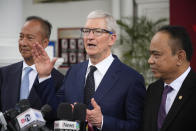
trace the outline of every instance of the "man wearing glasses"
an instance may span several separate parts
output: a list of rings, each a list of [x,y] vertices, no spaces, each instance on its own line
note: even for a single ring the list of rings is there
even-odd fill
[[[37,90],[44,103],[49,103],[55,109],[59,103],[63,101],[72,104],[76,102],[86,104],[88,108],[86,114],[86,116],[88,123],[93,124],[94,130],[111,131],[138,131],[140,128],[141,120],[143,109],[143,104],[146,91],[144,84],[144,80],[142,76],[136,71],[120,62],[117,56],[111,54],[111,48],[116,40],[116,23],[112,16],[107,13],[103,11],[93,11],[88,15],[87,20],[85,27],[80,30],[84,39],[84,44],[86,52],[89,56],[89,60],[72,66],[67,73],[65,77],[64,82],[59,91],[57,96],[54,95],[54,90],[52,87],[53,79],[50,75],[51,70],[56,60],[57,59],[50,60],[46,53],[43,53],[46,55],[39,55],[45,50],[35,42],[33,50],[34,54],[34,58],[36,62],[36,67],[39,73],[40,82],[40,86]]]

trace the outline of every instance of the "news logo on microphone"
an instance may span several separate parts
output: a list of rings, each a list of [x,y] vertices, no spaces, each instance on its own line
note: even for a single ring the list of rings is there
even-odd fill
[[[54,130],[59,129],[70,130],[79,131],[80,130],[80,126],[79,122],[73,121],[59,120],[60,121],[55,121],[54,124]]]
[[[41,126],[45,125],[45,120],[44,120],[42,115],[40,111],[35,109],[29,108],[29,109],[22,113],[16,117],[18,122],[21,129],[24,129],[30,126],[35,124],[39,126]]]

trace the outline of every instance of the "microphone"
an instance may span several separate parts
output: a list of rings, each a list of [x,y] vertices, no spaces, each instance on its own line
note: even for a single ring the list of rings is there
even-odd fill
[[[31,129],[29,128],[36,130],[40,129],[38,128],[45,125],[45,120],[43,118],[42,113],[38,110],[30,108],[28,109],[22,113],[17,116],[16,118],[18,122],[20,129],[20,130],[24,131],[23,130]]]
[[[87,123],[85,122],[86,118],[86,108],[87,108],[85,104],[79,103],[78,103],[74,105],[73,116],[73,120],[78,121],[80,124],[80,131],[86,131],[86,127]]]
[[[23,99],[19,101],[20,102],[16,104],[15,109],[17,109],[19,113],[21,113],[30,108],[30,104],[28,100],[29,99]]]
[[[16,131],[20,130],[20,128],[18,122],[16,118],[19,114],[30,108],[30,104],[28,100],[24,99],[25,100],[18,101],[20,102],[16,104],[15,107],[5,111],[4,113],[0,112],[0,124],[2,125],[1,130],[1,131],[3,130],[12,131]]]
[[[57,113],[57,118],[59,119],[71,121],[73,119],[72,108],[70,104],[66,103],[62,103],[58,106]]]
[[[18,129],[16,126],[16,121],[15,120],[16,116],[20,113],[15,109],[8,109],[10,110],[6,110],[3,114],[4,117],[7,123],[7,126],[8,130],[13,131],[17,131]]]
[[[41,112],[45,120],[49,119],[49,116],[52,111],[52,109],[50,105],[47,104],[43,106],[42,105]]]
[[[2,126],[1,129],[3,130],[7,130],[7,123],[2,112],[0,112],[0,122]]]
[[[54,122],[54,130],[57,131],[79,131],[80,129],[80,124],[78,122],[74,121],[71,120],[73,120],[73,116],[72,109],[71,105],[67,103],[61,103],[58,107],[57,112],[57,116],[60,120]]]
[[[47,104],[41,107],[41,113],[45,121],[46,120],[47,120],[49,116],[51,111],[52,111],[52,109],[50,105]],[[30,127],[28,131],[53,131],[49,129],[46,125],[39,127],[39,126],[35,124],[31,127]]]
[[[20,130],[20,128],[18,122],[16,118],[16,116],[22,113],[28,109],[32,107],[30,107],[30,101],[29,103],[28,99],[24,99],[20,100],[17,104],[16,102],[15,109],[15,111],[16,109],[18,113],[14,118],[12,122],[14,126],[15,124],[15,128],[18,130]]]

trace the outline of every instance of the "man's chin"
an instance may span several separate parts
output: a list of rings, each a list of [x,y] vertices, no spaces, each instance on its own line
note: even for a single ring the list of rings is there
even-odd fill
[[[28,60],[30,60],[34,58],[30,55],[24,54],[22,54],[23,59]]]
[[[153,76],[158,79],[161,77],[160,74],[156,73],[153,73]]]
[[[93,57],[97,55],[95,54],[97,53],[91,51],[87,52],[87,53],[89,57]]]

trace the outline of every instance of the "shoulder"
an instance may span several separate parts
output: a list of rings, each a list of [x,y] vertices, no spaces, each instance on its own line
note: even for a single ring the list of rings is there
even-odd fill
[[[196,73],[192,68],[187,76],[188,79],[192,79],[194,82],[196,79]]]
[[[88,61],[86,61],[76,64],[72,65],[69,70],[76,71],[85,69],[88,65]]]
[[[129,78],[129,79],[132,78],[130,79],[135,79],[140,78],[138,79],[143,79],[143,76],[137,71],[131,67],[121,62],[118,58],[119,57],[113,57],[115,58],[112,64],[112,66],[116,67],[116,70],[120,72],[118,73],[120,73]]]
[[[13,71],[17,69],[15,68],[21,68],[22,69],[23,64],[22,63],[24,62],[21,61],[16,63],[15,63],[5,66],[4,66],[0,68],[1,72]]]
[[[51,74],[52,75],[58,77],[62,77],[63,79],[64,75],[57,70],[58,69],[53,68]]]
[[[160,80],[157,80],[149,85],[147,89],[148,92],[155,91],[158,89],[162,88],[164,85],[164,84],[163,80],[159,79]]]

